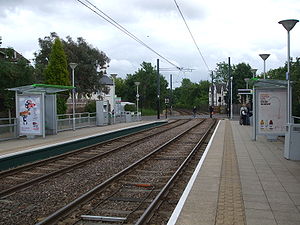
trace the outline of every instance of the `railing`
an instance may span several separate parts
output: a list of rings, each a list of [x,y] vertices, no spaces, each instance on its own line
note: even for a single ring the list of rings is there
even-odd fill
[[[17,125],[16,118],[0,118],[0,141],[16,138],[17,138]]]
[[[292,116],[292,120],[294,124],[300,124],[300,117],[294,116]]]
[[[17,125],[17,118],[0,118],[0,141],[11,139],[18,138]],[[138,114],[131,112],[123,112],[120,114],[115,115],[108,112],[108,119],[107,123],[102,125],[106,125],[120,123],[140,121],[141,119],[141,113],[139,112]],[[90,127],[96,126],[96,113],[84,112],[86,113],[75,113],[75,129]],[[61,114],[57,116],[57,132],[59,132],[73,129],[73,114]]]
[[[81,128],[88,127],[96,126],[96,113],[93,113],[85,112],[83,113],[76,113],[75,116],[75,129]],[[73,129],[73,114],[59,114],[61,115],[57,115],[57,130],[58,132],[62,131],[71,130]]]

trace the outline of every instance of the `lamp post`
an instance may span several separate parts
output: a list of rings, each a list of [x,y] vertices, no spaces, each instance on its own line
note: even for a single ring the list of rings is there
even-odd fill
[[[250,79],[248,78],[244,78],[244,80],[246,83],[246,89],[250,88],[249,87],[248,83]],[[248,93],[246,96],[246,103],[249,103],[248,97]]]
[[[136,86],[136,98],[137,112],[137,118],[138,116],[138,111],[139,113],[138,108],[139,96],[138,87],[140,84],[140,82],[134,82]]]
[[[75,88],[74,90],[75,85],[74,72],[74,70],[78,64],[74,63],[69,63],[70,68],[71,66],[72,72],[72,87],[73,85],[72,94],[72,118],[73,116],[72,120],[73,122],[72,125],[73,131],[75,131]]]
[[[271,55],[269,54],[259,54],[259,56],[263,59],[264,63],[264,76],[263,74],[264,78],[265,80],[266,68],[266,64],[265,63],[266,59]]]
[[[287,19],[289,20],[284,20],[277,22],[280,24],[287,30],[288,37],[287,44],[287,74],[286,74],[288,98],[287,101],[287,122],[288,124],[291,123],[292,109],[292,99],[290,83],[290,32],[299,20],[291,19]]]
[[[113,80],[113,84],[112,99],[112,107],[113,109],[112,108],[114,122],[115,125],[116,112],[115,105],[116,107],[115,100],[115,81],[117,74],[111,74],[112,80]]]
[[[257,69],[251,69],[252,75],[253,73],[253,78],[257,77],[256,76],[256,73]]]
[[[233,108],[232,93],[232,84],[233,78],[231,75],[230,79],[231,83],[230,81],[230,97],[231,95],[230,100],[230,108],[231,106],[230,110],[230,114],[231,112],[230,117],[232,121],[233,117]]]

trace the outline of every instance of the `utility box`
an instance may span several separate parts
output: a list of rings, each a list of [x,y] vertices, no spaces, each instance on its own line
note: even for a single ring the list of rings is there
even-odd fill
[[[108,123],[108,101],[96,101],[96,125],[99,126],[107,125]]]
[[[295,160],[300,160],[300,124],[287,124],[286,129],[287,127],[287,131],[285,137],[285,141],[284,156],[286,159]]]
[[[126,123],[132,122],[132,119],[131,112],[126,111],[125,114],[125,119]]]

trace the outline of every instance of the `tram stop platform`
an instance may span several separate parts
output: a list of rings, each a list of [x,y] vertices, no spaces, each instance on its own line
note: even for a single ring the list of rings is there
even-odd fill
[[[68,131],[58,132],[57,135],[48,135],[44,138],[40,136],[34,138],[30,138],[22,137],[18,139],[7,140],[0,142],[0,158],[7,157],[13,155],[36,150],[36,149],[40,149],[54,145],[59,145],[65,143],[75,141],[73,140],[85,139],[99,135],[107,134],[108,133],[136,127],[158,122],[154,120],[150,121],[146,121],[142,120],[142,121],[126,123],[121,123],[110,125],[104,126],[100,126],[84,128],[76,129],[75,131],[71,130]]]
[[[220,120],[217,128],[207,148],[181,198],[167,225],[227,225],[231,224],[242,225],[300,225],[300,161],[287,160],[283,156],[284,142],[280,141],[270,142],[264,136],[259,136],[257,141],[252,141],[251,137],[252,127],[239,125],[238,121]]]

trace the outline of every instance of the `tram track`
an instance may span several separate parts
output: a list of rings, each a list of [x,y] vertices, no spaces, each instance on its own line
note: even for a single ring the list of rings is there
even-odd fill
[[[156,135],[132,146],[125,147],[115,153],[101,157],[67,172],[52,177],[33,184],[27,187],[4,196],[0,198],[0,224],[11,224],[18,225],[29,224],[34,224],[42,220],[54,211],[68,204],[87,191],[91,190],[100,183],[110,178],[141,158],[148,154],[160,145],[168,141],[184,130],[194,125],[196,121],[200,121],[202,119],[196,120],[182,120],[184,123],[158,135]]]
[[[205,141],[207,136],[214,125],[215,120],[198,120],[198,122],[170,140],[161,145],[139,160],[103,182],[70,203],[66,206],[58,210],[40,222],[39,225],[58,223],[63,224],[91,224],[95,221],[99,224],[121,223],[124,224],[145,224],[151,217],[154,213],[154,209],[158,207],[176,179],[198,151],[200,147]]]
[[[120,150],[125,147],[137,145],[138,143],[167,131],[170,129],[177,127],[187,122],[189,120],[178,120],[165,125],[136,133],[117,138],[98,144],[84,148],[78,149],[78,150],[53,157],[6,171],[0,172],[0,198],[27,187],[31,185],[72,170],[101,157],[108,155]]]

